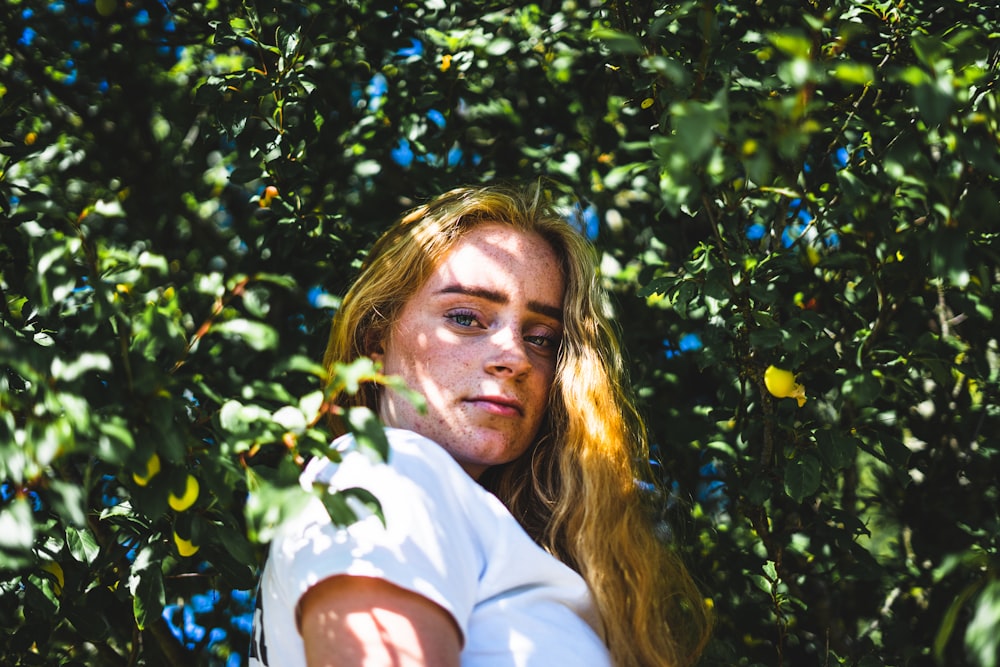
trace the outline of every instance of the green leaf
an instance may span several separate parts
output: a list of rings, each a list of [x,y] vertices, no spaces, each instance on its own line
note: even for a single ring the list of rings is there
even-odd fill
[[[256,570],[256,556],[253,548],[247,538],[243,533],[228,526],[212,524],[210,528],[211,538],[211,552],[206,548],[206,556],[210,554],[213,563],[228,585],[240,588],[248,588],[256,585],[259,574]]]
[[[940,124],[948,118],[953,104],[953,95],[946,81],[938,83],[922,83],[914,88],[913,93],[919,112],[929,125],[935,126]]]
[[[73,382],[86,372],[109,372],[112,367],[110,358],[104,353],[84,352],[70,362],[58,357],[53,360],[51,372],[53,378],[66,382]]]
[[[881,385],[879,381],[868,372],[862,372],[847,378],[844,382],[842,390],[845,397],[858,407],[870,405],[879,395],[881,391]]]
[[[506,55],[515,45],[513,41],[507,38],[501,38],[503,37],[491,40],[485,49],[487,54],[497,57]]]
[[[103,461],[113,464],[123,464],[135,448],[133,436],[123,419],[118,416],[109,416],[97,421],[96,427],[99,432],[97,454]]]
[[[357,521],[358,517],[347,501],[347,499],[342,493],[330,491],[324,484],[315,483],[314,488],[317,498],[319,498],[334,524],[338,526],[347,526]]]
[[[86,525],[86,518],[85,514],[86,500],[84,496],[84,491],[79,485],[65,482],[54,478],[50,483],[50,493],[49,498],[53,508],[67,522],[74,526],[81,527]]]
[[[348,364],[336,363],[333,369],[334,377],[331,384],[343,386],[345,391],[350,394],[356,394],[361,384],[376,379],[379,375],[375,362],[370,357],[361,357]]]
[[[69,525],[66,529],[66,538],[67,546],[70,552],[75,559],[80,562],[89,564],[94,562],[99,554],[100,548],[94,536],[89,529],[78,529]]]
[[[719,138],[725,132],[726,116],[723,96],[706,103],[691,101],[676,104],[671,107],[671,115],[678,140],[672,149],[682,151],[690,161],[695,162],[703,160],[715,146]]]
[[[289,275],[263,272],[265,273],[257,273],[252,276],[252,280],[258,282],[267,282],[284,288],[288,290],[293,290],[297,289],[298,285],[294,277]]]
[[[809,452],[802,452],[785,464],[784,479],[785,492],[797,502],[801,502],[819,489],[821,478],[822,465],[818,457]]]
[[[133,611],[137,626],[141,630],[145,629],[148,622],[161,614],[165,603],[165,595],[163,575],[160,566],[160,557],[154,553],[152,545],[145,545],[138,550],[135,560],[132,565],[128,581],[128,589],[132,595]]]
[[[802,33],[790,31],[769,34],[768,38],[771,43],[784,53],[794,58],[805,59],[810,59],[812,51],[812,40]]]
[[[764,576],[757,574],[749,575],[750,582],[757,588],[764,593],[771,594],[773,587],[772,582],[770,581]]]
[[[307,428],[307,421],[305,416],[299,408],[294,406],[284,406],[273,413],[272,418],[273,422],[277,424],[287,431],[300,434]]]
[[[249,493],[244,510],[247,526],[248,537],[253,541],[259,543],[266,543],[272,540],[276,530],[283,521],[301,511],[309,503],[313,496],[298,484],[299,468],[289,461],[284,459],[279,466],[280,476],[285,479],[269,480],[251,470],[247,470]]]
[[[356,500],[369,512],[373,515],[379,518],[383,525],[385,525],[385,518],[379,501],[372,493],[365,489],[357,487],[342,489],[341,493],[347,498]]]
[[[781,346],[784,339],[784,333],[780,328],[776,327],[770,328],[758,328],[754,329],[749,332],[749,339],[754,348],[761,350],[769,350]]]
[[[866,63],[844,62],[838,62],[833,71],[833,76],[844,83],[855,85],[867,85],[874,82],[874,73],[870,65]]]
[[[837,469],[843,469],[853,464],[856,458],[858,446],[857,439],[846,434],[832,429],[821,429],[816,432],[815,436],[820,454],[830,467]]]
[[[880,435],[879,441],[883,452],[887,460],[895,471],[902,477],[906,477],[906,472],[912,452],[900,438],[884,433]]]
[[[249,314],[260,319],[264,319],[271,310],[270,294],[268,290],[262,286],[249,285],[242,295],[242,301]]]
[[[214,324],[209,331],[231,338],[243,341],[253,349],[259,351],[271,350],[277,347],[279,338],[277,332],[271,327],[263,323],[245,319],[236,319]]]
[[[625,55],[641,55],[643,52],[642,44],[636,36],[617,30],[603,28],[595,30],[590,34],[592,38],[602,42],[614,53]]]
[[[30,503],[26,498],[17,497],[4,507],[0,508],[0,548],[11,551],[29,551],[34,542],[35,525]]]
[[[34,575],[26,578],[24,582],[24,604],[32,613],[44,615],[48,617],[56,613],[59,607],[59,601],[54,589],[53,581]]]
[[[234,169],[229,178],[232,183],[237,184],[248,183],[264,176],[259,166],[245,165]],[[246,115],[239,113],[234,113],[229,115],[228,119],[224,120],[228,131],[234,137],[240,135],[245,127],[248,119]]]
[[[996,632],[1000,624],[1000,579],[992,579],[975,600],[975,611],[972,619],[967,626],[964,639],[968,653],[976,658],[977,663],[983,667],[996,667],[1000,661],[1000,635]]]
[[[686,86],[689,82],[692,76],[681,61],[675,58],[659,55],[643,59],[640,63],[643,68],[657,73],[665,77],[675,85],[679,87]]]
[[[248,19],[241,17],[231,17],[229,20],[229,26],[236,34],[243,35],[248,35],[252,33],[252,25]]]
[[[368,408],[361,405],[347,409],[347,420],[349,429],[354,436],[360,448],[369,450],[377,454],[383,461],[388,457],[389,445],[383,425],[376,415]]]
[[[769,498],[772,492],[772,484],[769,479],[761,475],[755,475],[750,480],[746,488],[747,499],[752,503],[756,505],[761,505]]]
[[[299,372],[308,374],[323,379],[326,375],[326,371],[322,364],[310,357],[304,355],[296,354],[284,358],[275,365],[275,373],[278,374],[289,372]]]
[[[910,40],[915,54],[920,61],[926,65],[933,68],[946,56],[948,48],[947,44],[937,36],[929,35],[925,33],[915,31],[912,35]]]

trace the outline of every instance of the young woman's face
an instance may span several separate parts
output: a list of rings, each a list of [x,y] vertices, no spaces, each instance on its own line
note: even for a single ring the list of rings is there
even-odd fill
[[[373,357],[382,363],[386,374],[400,376],[427,399],[427,412],[421,415],[406,398],[387,389],[380,403],[380,416],[387,425],[412,430],[438,442],[475,479],[490,466],[511,461],[524,453],[534,439],[547,409],[562,329],[563,276],[555,253],[542,237],[493,223],[480,224],[460,238],[418,291],[408,300],[389,334]]]

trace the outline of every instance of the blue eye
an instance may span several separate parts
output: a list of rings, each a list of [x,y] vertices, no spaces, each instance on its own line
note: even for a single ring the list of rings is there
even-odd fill
[[[449,313],[446,317],[462,327],[470,327],[475,326],[478,322],[475,314],[463,311],[457,311],[459,312]]]
[[[530,344],[540,347],[547,350],[551,350],[558,347],[559,342],[557,338],[543,335],[531,335],[525,336],[524,340]]]

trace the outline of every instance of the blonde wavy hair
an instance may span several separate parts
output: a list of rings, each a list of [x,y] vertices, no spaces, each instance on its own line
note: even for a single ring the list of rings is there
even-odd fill
[[[459,238],[476,225],[488,222],[506,224],[520,231],[535,233],[547,240],[561,261],[566,287],[563,306],[563,333],[548,414],[532,447],[518,460],[486,470],[479,481],[503,501],[533,539],[584,577],[593,592],[604,626],[606,642],[617,666],[694,665],[706,642],[711,622],[709,611],[678,554],[659,539],[638,481],[650,479],[646,432],[632,398],[617,336],[608,320],[609,303],[595,272],[595,253],[587,241],[549,205],[540,186],[524,189],[495,186],[454,189],[407,213],[375,243],[360,274],[335,315],[324,360],[326,368],[371,353],[388,332],[403,307]],[[379,386],[369,383],[354,395],[336,395],[333,401],[344,407],[363,405],[377,411]],[[344,432],[341,424],[331,423],[335,433]]]

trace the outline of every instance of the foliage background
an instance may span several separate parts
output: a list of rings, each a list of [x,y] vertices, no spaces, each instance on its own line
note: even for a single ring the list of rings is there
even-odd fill
[[[705,665],[997,665],[1000,615],[998,540],[998,219],[1000,215],[1000,19],[992,2],[749,2],[561,2],[381,1],[10,0],[0,12],[0,385],[0,661],[4,664],[245,664],[256,568],[271,525],[302,497],[293,485],[297,461],[322,446],[323,372],[317,365],[329,318],[367,245],[405,208],[454,184],[546,176],[553,195],[600,250],[664,481],[656,504],[718,614]],[[796,372],[809,400],[802,406],[766,391],[762,372],[771,364]],[[192,508],[176,512],[167,502],[191,474],[202,490]],[[351,384],[372,370],[343,368],[332,381]],[[175,534],[200,548],[190,558],[179,555]],[[140,485],[153,452],[162,470]]]

